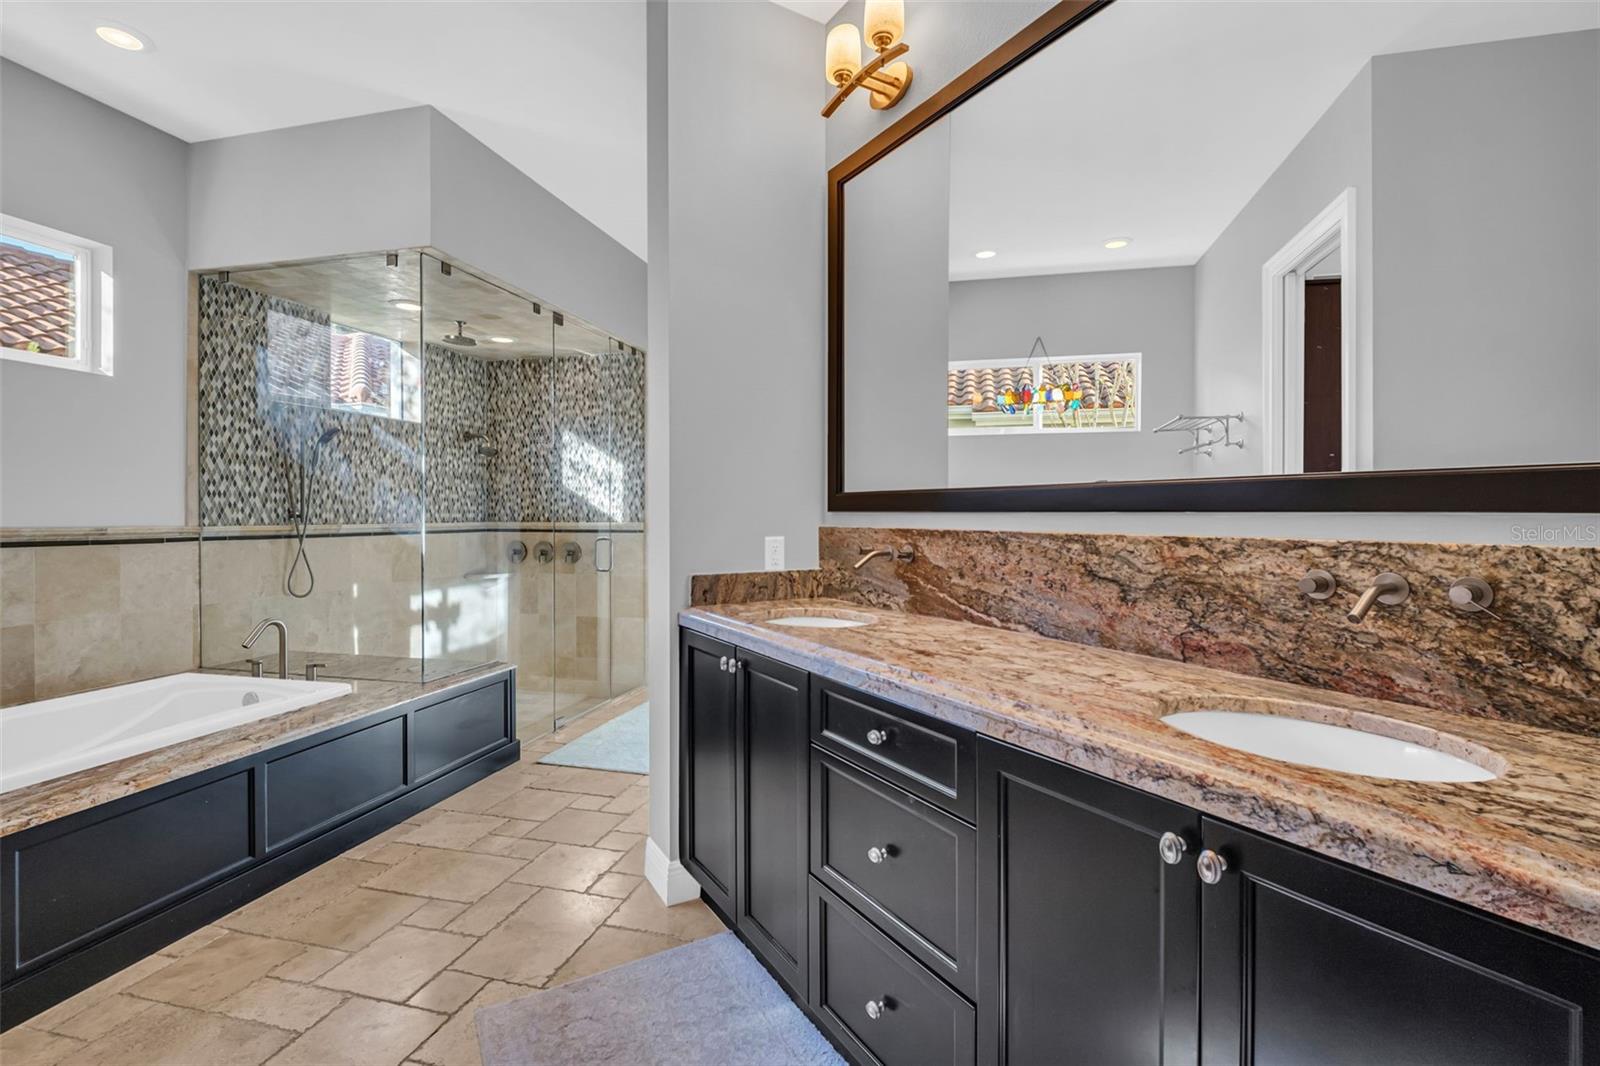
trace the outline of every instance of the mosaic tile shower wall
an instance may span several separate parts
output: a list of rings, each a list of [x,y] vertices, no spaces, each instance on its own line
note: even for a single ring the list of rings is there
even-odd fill
[[[280,526],[290,522],[295,469],[304,443],[335,427],[342,431],[324,447],[310,519],[316,524],[409,526],[420,523],[425,509],[429,524],[473,522],[578,523],[643,521],[644,361],[643,355],[488,361],[430,343],[424,347],[424,424],[339,410],[305,401],[320,389],[316,376],[326,362],[316,349],[327,337],[327,314],[208,276],[200,282],[199,373],[200,522],[207,527]],[[290,316],[314,328],[274,330],[269,345],[269,316]]]

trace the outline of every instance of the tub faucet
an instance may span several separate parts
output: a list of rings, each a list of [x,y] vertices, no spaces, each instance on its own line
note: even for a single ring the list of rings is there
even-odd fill
[[[276,619],[266,619],[259,623],[242,644],[243,648],[250,649],[269,626],[277,628],[278,646],[278,678],[288,679],[287,640],[287,627],[283,621]]]
[[[1403,603],[1410,595],[1409,585],[1405,578],[1393,572],[1385,572],[1378,575],[1373,584],[1364,591],[1346,618],[1351,624],[1360,624],[1376,603],[1391,606]]]

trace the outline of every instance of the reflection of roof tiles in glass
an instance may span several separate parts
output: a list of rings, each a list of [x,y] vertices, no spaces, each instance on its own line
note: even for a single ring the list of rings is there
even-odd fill
[[[1131,360],[1046,364],[1037,369],[1038,387],[1049,388],[1058,386],[1083,391],[1085,407],[1131,406],[1135,396],[1135,365]],[[972,369],[951,369],[947,377],[947,405],[953,407],[971,405],[975,411],[997,411],[997,398],[1006,388],[1019,389],[1035,386],[1035,369],[1028,366]]]
[[[37,252],[0,240],[0,347],[64,356],[70,355],[74,321],[73,261]]]

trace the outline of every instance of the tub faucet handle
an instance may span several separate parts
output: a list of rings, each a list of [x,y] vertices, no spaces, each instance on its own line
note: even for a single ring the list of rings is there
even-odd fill
[[[326,668],[328,664],[324,662],[307,662],[305,665],[305,680],[310,681],[318,681],[318,670]]]
[[[255,678],[260,678],[264,676],[264,660],[259,657],[251,657],[247,661],[251,669],[251,676]]]

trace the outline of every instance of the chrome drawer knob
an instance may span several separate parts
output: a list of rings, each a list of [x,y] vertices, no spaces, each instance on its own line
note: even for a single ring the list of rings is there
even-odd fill
[[[719,661],[719,670],[725,673],[728,669],[728,664],[729,660],[727,656],[722,656]]]
[[[868,1018],[872,1020],[879,1020],[883,1015],[885,1011],[885,1003],[882,999],[870,1001],[866,1004],[865,1009]]]
[[[888,733],[887,731],[874,728],[869,730],[866,736],[869,745],[874,746],[881,746],[887,742],[888,738]]]
[[[1174,865],[1180,863],[1188,847],[1187,841],[1179,834],[1170,831],[1162,834],[1158,845],[1160,857],[1165,864]]]
[[[874,864],[880,864],[887,860],[890,856],[890,852],[888,846],[871,846],[867,852],[868,861]]]
[[[1198,875],[1203,882],[1210,885],[1214,885],[1220,882],[1228,866],[1226,859],[1219,853],[1210,849],[1204,849],[1197,857],[1196,866]]]

